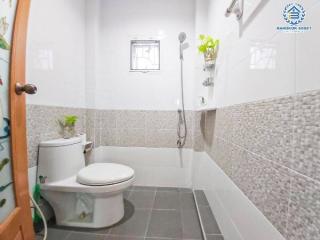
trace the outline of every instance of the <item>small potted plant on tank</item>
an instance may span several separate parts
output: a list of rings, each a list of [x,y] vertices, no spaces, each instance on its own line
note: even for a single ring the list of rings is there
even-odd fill
[[[59,119],[58,122],[61,128],[61,132],[63,136],[63,138],[68,139],[74,137],[76,133],[75,126],[78,119],[78,117],[74,115],[67,115],[62,118],[64,119]]]
[[[208,35],[200,35],[199,38],[200,42],[201,40],[201,45],[198,46],[198,49],[200,53],[204,54],[205,64],[208,65],[215,64],[215,61],[217,56],[217,52],[219,44],[219,40],[215,39],[212,37]]]

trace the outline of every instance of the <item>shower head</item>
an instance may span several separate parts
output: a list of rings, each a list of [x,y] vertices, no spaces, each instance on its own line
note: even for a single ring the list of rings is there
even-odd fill
[[[183,43],[186,39],[187,36],[186,33],[182,32],[179,34],[178,40],[179,38],[180,43]]]
[[[187,37],[186,33],[185,32],[181,32],[178,37],[178,38],[180,42],[180,60],[183,60],[183,53],[184,49],[186,49],[189,45],[185,43],[186,44],[183,44]]]

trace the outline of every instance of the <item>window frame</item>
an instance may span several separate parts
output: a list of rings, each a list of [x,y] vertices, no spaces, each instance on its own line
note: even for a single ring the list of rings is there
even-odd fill
[[[130,40],[130,72],[144,72],[142,73],[151,72],[157,72],[161,70],[161,41],[157,39],[146,39],[142,40],[140,39]],[[154,43],[158,44],[159,54],[159,64],[157,69],[133,69],[133,49],[134,43],[138,43],[141,42],[145,42]]]

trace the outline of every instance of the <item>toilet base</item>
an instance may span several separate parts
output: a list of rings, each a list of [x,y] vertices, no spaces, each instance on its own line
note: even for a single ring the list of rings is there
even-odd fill
[[[124,215],[124,204],[122,191],[114,193],[101,194],[85,193],[60,192],[54,191],[43,190],[41,194],[51,205],[55,213],[57,225],[87,228],[102,228],[110,226],[120,221]]]

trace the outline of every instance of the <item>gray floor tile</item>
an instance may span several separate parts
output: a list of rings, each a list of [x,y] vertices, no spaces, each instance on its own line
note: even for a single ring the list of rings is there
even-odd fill
[[[114,225],[117,225],[121,223],[122,222],[124,222],[131,218],[133,217],[131,216],[133,216],[135,212],[135,208],[133,204],[129,201],[125,199],[124,200],[124,216],[119,223],[118,223]],[[112,227],[114,226],[111,226],[109,232],[110,232]]]
[[[157,189],[157,187],[145,186],[133,186],[132,190],[135,191],[156,191]]]
[[[111,228],[110,233],[112,235],[130,236],[135,237],[144,237],[147,229],[147,225],[150,218],[151,210],[141,209],[134,209],[134,212],[127,213],[128,211],[126,207],[126,213],[124,218],[117,224]]]
[[[144,238],[142,237],[137,237],[123,236],[119,236],[109,235],[104,239],[107,240],[144,240]]]
[[[206,235],[207,239],[208,240],[224,240],[224,237],[221,235]]]
[[[182,221],[183,237],[185,239],[202,239],[201,227],[200,224],[197,212],[195,211],[197,210],[186,210],[181,212]]]
[[[164,238],[157,238],[159,237],[156,238],[152,237],[154,238],[150,238],[146,237],[145,240],[174,240],[176,239]]]
[[[153,187],[135,186],[124,192],[125,214],[123,219],[118,223],[111,227],[102,229],[91,229],[59,227],[54,226],[50,230],[48,240],[115,240],[151,240],[198,239],[202,239],[201,229],[195,205],[192,189],[184,188],[161,188]],[[197,191],[197,196],[202,217],[208,240],[223,240],[217,223],[211,211],[207,200],[203,191]]]
[[[201,206],[199,205],[204,206],[209,206],[209,204],[204,192],[205,191],[200,190],[196,190],[195,193],[195,195],[198,205]]]
[[[193,193],[180,193],[180,208],[183,210],[196,210],[196,207],[194,199]]]
[[[158,187],[157,190],[157,192],[169,192],[167,191],[172,192],[179,192],[179,188],[169,187]]]
[[[48,236],[47,240],[66,240],[67,238],[71,233],[71,231],[64,230],[52,228],[49,228],[48,231]]]
[[[129,201],[133,204],[136,209],[140,208],[143,209],[152,209],[153,207],[155,196],[155,192],[149,191],[133,191],[128,198]]]
[[[108,227],[104,228],[97,228],[99,229],[89,228],[73,227],[55,226],[54,225],[53,229],[64,230],[64,231],[75,232],[83,233],[100,234],[106,234],[111,230]]]
[[[199,210],[201,219],[203,224],[204,230],[206,234],[221,234],[219,227],[209,206],[199,206]]]
[[[123,197],[126,199],[128,199],[128,198],[130,195],[132,191],[126,191],[123,193]]]
[[[165,209],[170,210],[168,209],[174,210],[178,210],[180,209],[180,205],[179,192],[172,191],[170,192],[161,192],[157,191],[154,203],[154,209]]]
[[[105,240],[106,235],[99,235],[91,233],[78,232],[74,232],[69,235],[69,237],[65,240]],[[56,240],[61,240],[57,238]]]
[[[106,228],[94,229],[90,230],[92,229],[88,229],[85,231],[81,231],[83,232],[97,234],[103,234],[105,235],[109,233],[110,232],[110,228],[108,227]]]
[[[179,188],[179,192],[182,193],[192,193],[193,192],[191,188]]]
[[[148,230],[147,235],[147,237],[170,238],[182,238],[182,228],[181,215],[180,211],[172,210],[153,210],[152,212],[151,219]]]
[[[43,235],[36,235],[36,238],[34,239],[39,240],[43,240]]]

